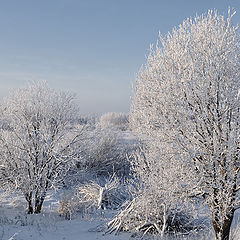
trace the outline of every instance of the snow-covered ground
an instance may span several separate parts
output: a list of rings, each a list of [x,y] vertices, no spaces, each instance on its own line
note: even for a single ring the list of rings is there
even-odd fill
[[[109,218],[111,214],[107,214],[95,216],[89,216],[83,219],[80,215],[75,217],[73,220],[66,220],[55,211],[58,204],[58,200],[53,198],[53,196],[48,196],[42,214],[36,215],[27,215],[24,211],[25,204],[22,198],[15,196],[12,202],[10,197],[1,203],[0,210],[0,240],[127,240],[132,239],[129,233],[122,233],[118,235],[108,234],[104,234],[105,223]],[[161,240],[202,240],[214,240],[213,233],[205,233],[205,235],[197,236],[190,236],[173,238],[167,237]],[[240,240],[240,230],[233,227],[233,240]],[[156,240],[160,240],[160,238],[153,238]],[[144,240],[149,239],[150,238],[144,238]]]
[[[25,209],[26,205],[24,200],[21,196],[13,195],[6,195],[1,198],[0,213],[0,240],[51,240],[104,240],[124,240],[129,239],[130,234],[121,234],[117,236],[114,235],[104,234],[105,223],[109,216],[102,215],[98,216],[89,216],[83,219],[80,215],[75,217],[73,220],[66,220],[57,213],[57,209],[59,201],[58,198],[61,194],[56,194],[52,193],[47,196],[43,209],[42,214],[34,215],[30,215],[26,214]]]
[[[129,234],[121,234],[117,236],[113,235],[104,235],[103,233],[96,230],[100,223],[99,221],[87,221],[77,219],[79,220],[74,220],[68,221],[66,220],[62,221],[58,221],[54,223],[49,223],[49,225],[42,226],[37,224],[25,226],[13,225],[9,225],[2,227],[1,232],[1,237],[0,239],[5,240],[30,240],[34,239],[45,240],[98,240],[96,239],[103,240],[115,240],[113,239],[120,240],[124,240],[129,239]]]
[[[12,194],[4,195],[0,193],[1,198],[0,201],[0,240],[124,240],[133,239],[130,233],[122,233],[118,235],[110,234],[104,234],[105,224],[115,213],[110,211],[100,213],[93,215],[89,215],[82,218],[81,214],[74,215],[73,220],[65,220],[57,211],[62,192],[50,192],[45,200],[42,213],[37,215],[30,215],[26,214],[26,205],[25,201],[21,195]],[[214,240],[213,232],[203,235],[189,236],[173,238],[167,237],[161,240],[206,240]],[[237,213],[233,224],[232,235],[232,240],[240,240],[240,230],[239,225],[240,214]],[[160,240],[160,238],[153,238],[156,240]],[[149,239],[150,238],[144,238],[144,240]]]

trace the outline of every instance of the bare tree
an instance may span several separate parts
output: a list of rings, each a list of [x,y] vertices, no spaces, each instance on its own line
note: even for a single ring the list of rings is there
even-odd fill
[[[13,188],[21,191],[28,203],[28,213],[40,213],[47,191],[56,183],[62,180],[71,163],[74,153],[74,146],[79,139],[82,129],[75,124],[74,120],[77,115],[77,109],[73,102],[74,98],[72,94],[64,92],[58,92],[48,87],[46,83],[42,82],[38,83],[34,83],[25,88],[13,92],[2,104],[2,114],[0,134],[1,148],[0,147],[1,165],[1,179],[7,187]]]
[[[235,210],[239,208],[239,193],[240,187],[239,183],[240,161],[239,157],[240,141],[239,137],[240,85],[240,45],[237,27],[232,24],[233,14],[229,11],[227,18],[214,11],[209,11],[206,15],[198,16],[193,19],[187,19],[179,28],[174,30],[165,37],[160,36],[160,42],[154,50],[152,47],[146,66],[140,71],[131,108],[130,121],[132,128],[146,140],[148,144],[157,146],[152,154],[160,156],[161,161],[168,161],[170,158],[186,167],[189,171],[194,185],[186,184],[187,192],[193,196],[201,196],[203,200],[210,207],[213,226],[218,240],[229,240],[230,229]]]

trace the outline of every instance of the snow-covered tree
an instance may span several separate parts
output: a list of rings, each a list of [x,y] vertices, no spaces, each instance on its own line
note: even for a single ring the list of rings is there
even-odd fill
[[[158,155],[161,162],[170,160],[180,163],[188,169],[192,179],[191,186],[186,181],[186,191],[192,196],[200,196],[211,210],[212,223],[218,240],[229,239],[230,229],[235,210],[240,207],[239,196],[240,185],[239,180],[240,161],[239,157],[240,143],[240,121],[239,117],[240,105],[240,41],[237,27],[232,24],[232,15],[229,9],[228,17],[221,16],[215,11],[210,11],[205,15],[186,20],[165,37],[160,36],[159,43],[154,50],[151,46],[151,51],[146,64],[137,77],[135,93],[131,108],[130,123],[135,132],[147,141],[148,146],[154,145],[152,155]],[[173,179],[178,180],[173,174]]]
[[[74,156],[74,147],[81,135],[82,128],[75,124],[74,120],[77,116],[77,109],[74,103],[74,95],[64,92],[58,92],[50,88],[43,82],[38,83],[34,83],[24,88],[15,91],[10,96],[6,98],[1,107],[1,120],[0,137],[1,179],[6,187],[21,191],[28,203],[28,213],[40,213],[45,198],[48,190],[50,188],[60,181],[68,170]]]

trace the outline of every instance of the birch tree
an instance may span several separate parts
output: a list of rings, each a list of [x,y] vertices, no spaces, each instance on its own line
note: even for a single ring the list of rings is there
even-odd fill
[[[161,151],[156,150],[153,154],[159,154],[161,161],[168,161],[169,157],[175,161],[180,161],[188,168],[194,185],[186,185],[187,190],[191,196],[200,196],[204,202],[209,206],[214,230],[218,240],[228,240],[231,226],[235,211],[239,208],[239,192],[240,188],[239,181],[240,164],[239,153],[240,145],[239,140],[240,78],[240,51],[238,27],[233,25],[232,20],[233,15],[229,10],[227,18],[214,11],[209,10],[207,14],[186,20],[165,37],[160,35],[156,48],[151,47],[150,54],[145,65],[139,73],[136,82],[135,94],[131,106],[130,122],[132,127],[148,144],[157,146]],[[163,147],[168,151],[162,151]]]
[[[48,87],[46,83],[39,83],[34,83],[25,88],[17,90],[4,100],[2,107],[2,115],[0,133],[0,137],[1,145],[0,149],[1,167],[1,179],[6,187],[18,190],[23,194],[28,204],[28,214],[40,213],[45,198],[48,190],[50,188],[63,179],[63,177],[71,165],[71,161],[74,156],[74,146],[79,139],[82,130],[73,122],[77,115],[77,109],[74,103],[74,98],[72,94],[64,92],[58,92]]]

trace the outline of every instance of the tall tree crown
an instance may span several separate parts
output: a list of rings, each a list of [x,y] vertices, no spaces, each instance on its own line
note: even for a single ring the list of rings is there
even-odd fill
[[[163,122],[159,123],[159,116],[166,114],[169,121],[171,117],[170,111],[167,110],[169,104],[174,105],[179,115],[183,108],[189,108],[189,103],[186,107],[186,101],[181,101],[187,98],[192,99],[194,94],[207,104],[213,102],[213,95],[220,91],[219,98],[222,104],[232,104],[235,108],[239,101],[239,97],[238,93],[239,89],[240,61],[239,35],[237,31],[238,26],[233,26],[231,20],[234,14],[229,13],[227,18],[219,14],[215,11],[209,11],[206,15],[198,16],[193,19],[189,18],[165,37],[160,35],[155,50],[151,45],[150,53],[145,66],[139,73],[136,82],[136,86],[132,104],[130,120],[134,129],[140,132],[148,133],[147,129],[152,128],[158,129]]]

